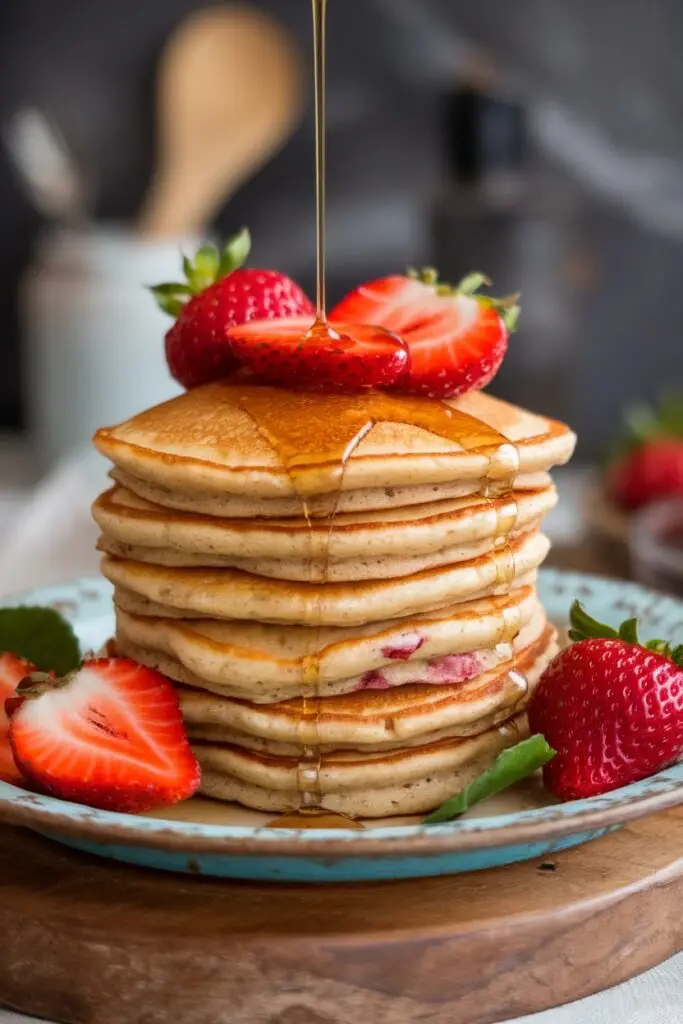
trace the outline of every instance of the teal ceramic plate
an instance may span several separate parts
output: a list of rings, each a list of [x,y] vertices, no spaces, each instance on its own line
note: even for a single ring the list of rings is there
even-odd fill
[[[194,800],[153,817],[139,817],[96,810],[28,792],[0,782],[0,819],[26,826],[67,845],[105,857],[157,869],[253,880],[309,882],[338,882],[432,876],[481,869],[542,856],[594,839],[627,822],[683,802],[683,763],[639,783],[596,798],[562,804],[553,803],[535,778],[478,807],[475,813],[445,825],[424,827],[414,820],[384,822],[365,831],[311,830],[293,831],[265,827],[266,816],[203,800]],[[614,623],[638,614],[646,639],[657,635],[683,642],[683,602],[624,582],[545,570],[541,575],[540,593],[551,618],[559,624],[565,621],[572,598],[579,597],[599,619]],[[5,604],[37,603],[55,606],[72,621],[85,650],[99,647],[113,632],[110,587],[102,580],[88,580],[23,594]]]

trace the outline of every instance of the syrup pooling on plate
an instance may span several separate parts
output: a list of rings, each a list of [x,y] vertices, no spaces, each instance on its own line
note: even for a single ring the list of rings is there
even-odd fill
[[[364,830],[365,826],[356,820],[347,816],[335,813],[326,812],[322,809],[303,809],[297,812],[283,814],[269,823],[269,827],[300,829],[341,829]]]

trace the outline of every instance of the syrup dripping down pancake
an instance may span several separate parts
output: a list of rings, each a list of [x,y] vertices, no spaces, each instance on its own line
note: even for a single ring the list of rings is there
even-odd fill
[[[362,753],[355,750],[340,750],[320,755],[319,782],[325,807],[333,812],[371,818],[427,812],[466,786],[489,767],[499,752],[529,735],[526,716],[513,713],[493,727],[484,720],[484,731],[471,736],[442,738],[420,745],[394,750]],[[286,812],[299,807],[296,786],[297,758],[279,756],[232,745],[194,742],[193,747],[202,767],[201,792],[216,799],[237,802],[262,811]],[[526,667],[526,674],[532,688],[557,649],[553,634],[545,651]]]
[[[363,691],[327,698],[323,701],[317,727],[317,744],[326,751],[347,748],[359,750],[399,749],[424,742],[441,734],[463,736],[485,731],[494,716],[509,717],[512,710],[521,710],[529,696],[529,689],[520,675],[556,646],[556,633],[541,613],[522,632],[504,660],[466,681],[455,684],[431,685],[413,684],[377,691]],[[181,687],[179,691],[184,717],[193,738],[226,743],[277,754],[294,755],[299,745],[296,725],[300,712],[300,700],[295,699],[266,705],[224,698]]]
[[[263,622],[343,626],[364,625],[370,622],[412,615],[507,590],[514,581],[501,580],[501,563],[506,561],[497,550],[469,561],[426,571],[398,580],[319,585],[267,579],[236,570],[167,568],[105,556],[102,561],[102,574],[118,587],[151,603],[150,614],[165,614],[158,609],[171,608],[189,618],[254,619]],[[525,577],[542,563],[549,548],[549,541],[537,531],[512,541],[510,547],[517,579]]]
[[[506,496],[488,499],[477,495],[373,513],[338,514],[333,521],[319,519],[309,523],[302,517],[279,519],[230,519],[176,511],[148,502],[122,487],[114,487],[99,497],[92,508],[94,517],[108,541],[135,547],[195,556],[224,556],[245,559],[293,560],[321,562],[326,558],[331,565],[366,558],[370,551],[375,558],[430,554],[458,545],[465,546],[493,540],[510,501]],[[554,486],[537,490],[516,493],[517,513],[515,528],[518,532],[536,523],[556,506],[557,496]]]

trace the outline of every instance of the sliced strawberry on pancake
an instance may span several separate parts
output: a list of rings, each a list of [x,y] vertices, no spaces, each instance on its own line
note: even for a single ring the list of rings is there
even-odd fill
[[[482,274],[470,274],[455,288],[439,283],[436,271],[426,270],[417,275],[387,277],[363,285],[348,295],[330,314],[331,322],[370,324],[392,332],[405,342],[411,359],[405,371],[392,386],[394,390],[435,398],[448,398],[485,387],[496,374],[507,351],[509,334],[514,329],[519,312],[517,294],[498,300],[479,293],[479,288],[490,283]]]

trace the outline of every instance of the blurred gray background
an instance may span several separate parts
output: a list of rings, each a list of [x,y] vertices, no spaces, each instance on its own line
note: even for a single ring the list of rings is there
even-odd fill
[[[680,327],[683,316],[683,6],[679,0],[571,0],[518,0],[514,5],[478,0],[330,0],[329,103],[329,273],[332,299],[362,279],[434,259],[433,215],[445,174],[439,116],[440,99],[482,51],[495,65],[499,87],[527,107],[535,159],[577,196],[580,293],[577,325],[564,340],[570,416],[581,437],[584,456],[596,455],[613,432],[623,407],[634,399],[653,399],[664,387],[683,386],[683,357]],[[0,7],[0,118],[6,120],[21,104],[35,103],[52,115],[96,186],[97,215],[104,220],[125,220],[137,211],[151,171],[155,147],[153,80],[161,48],[176,23],[197,5],[188,0],[4,0]],[[248,222],[255,238],[254,262],[280,267],[312,290],[314,273],[312,114],[310,104],[304,120],[284,149],[225,205],[216,222],[221,234]],[[23,414],[19,384],[21,343],[16,312],[16,287],[42,224],[21,191],[5,153],[0,154],[0,426],[20,428]],[[305,61],[310,62],[310,13],[308,0],[254,0],[292,30]],[[515,399],[515,346],[524,351],[524,326],[514,341],[503,393]],[[537,406],[555,412],[553,394],[543,393]]]

